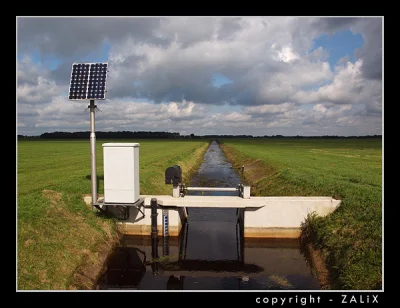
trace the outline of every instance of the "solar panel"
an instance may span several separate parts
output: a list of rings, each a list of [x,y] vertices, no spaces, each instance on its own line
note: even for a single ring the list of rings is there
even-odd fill
[[[72,67],[70,83],[69,92],[68,96],[69,100],[104,100],[106,91],[106,83],[108,68],[108,63],[74,63]]]

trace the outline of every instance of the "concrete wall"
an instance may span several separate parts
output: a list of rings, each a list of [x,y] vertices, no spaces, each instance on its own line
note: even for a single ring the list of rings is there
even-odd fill
[[[301,225],[309,214],[313,212],[320,216],[325,216],[333,212],[340,204],[340,200],[336,200],[329,197],[268,197],[266,206],[256,208],[250,207],[245,208],[244,219],[244,237],[265,238],[296,238],[300,236],[300,229]]]

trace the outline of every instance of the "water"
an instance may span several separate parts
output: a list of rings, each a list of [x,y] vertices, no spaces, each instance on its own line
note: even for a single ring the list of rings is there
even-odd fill
[[[237,219],[236,209],[222,208],[189,208],[189,219],[178,238],[160,238],[158,242],[150,238],[127,236],[123,239],[122,244],[109,259],[105,270],[98,284],[98,289],[124,289],[157,290],[174,289],[197,290],[307,290],[320,289],[320,286],[302,252],[298,240],[278,239],[243,239]],[[212,141],[197,175],[193,179],[189,186],[202,187],[236,187],[241,182],[238,174],[226,160],[217,143]],[[189,192],[190,195],[238,195],[234,192]]]

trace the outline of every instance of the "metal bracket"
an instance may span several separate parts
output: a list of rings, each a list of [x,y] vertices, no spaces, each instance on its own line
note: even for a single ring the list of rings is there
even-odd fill
[[[101,211],[106,214],[109,214],[106,212],[108,211],[101,208],[100,205],[111,206],[121,206],[124,208],[126,212],[124,220],[127,220],[129,217],[129,207],[134,207],[138,209],[138,210],[142,215],[143,216],[135,220],[139,220],[145,218],[145,214],[141,209],[144,203],[144,198],[142,198],[133,203],[109,203],[102,201],[104,202],[99,203],[95,203],[94,206]]]
[[[186,195],[187,191],[186,187],[184,183],[182,183],[179,185],[180,197],[184,197]]]
[[[88,105],[87,108],[84,109],[84,113],[85,112],[88,110],[94,109],[92,110],[95,112],[101,112],[103,111],[96,106],[98,105],[94,105],[94,104],[92,105]]]
[[[136,207],[140,213],[142,213],[143,216],[140,218],[144,218],[145,217],[145,213],[139,208],[141,207]]]

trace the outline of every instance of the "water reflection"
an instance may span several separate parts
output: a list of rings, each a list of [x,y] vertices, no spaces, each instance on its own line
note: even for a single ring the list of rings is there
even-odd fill
[[[247,239],[239,249],[243,251],[243,255],[237,252],[238,259],[189,259],[187,253],[187,245],[183,239],[186,237],[182,233],[179,238],[163,238],[155,239],[132,236],[124,237],[122,246],[117,248],[109,258],[103,274],[99,280],[97,289],[103,290],[126,289],[149,290],[209,290],[213,289],[222,290],[258,289],[281,290],[308,290],[319,289],[319,285],[300,251],[298,240],[251,240]]]
[[[118,247],[111,255],[108,260],[107,269],[106,273],[101,277],[101,284],[107,286],[106,289],[113,289],[114,287],[119,289],[123,288],[132,289],[136,289],[139,285],[146,272],[146,252],[136,247]]]

